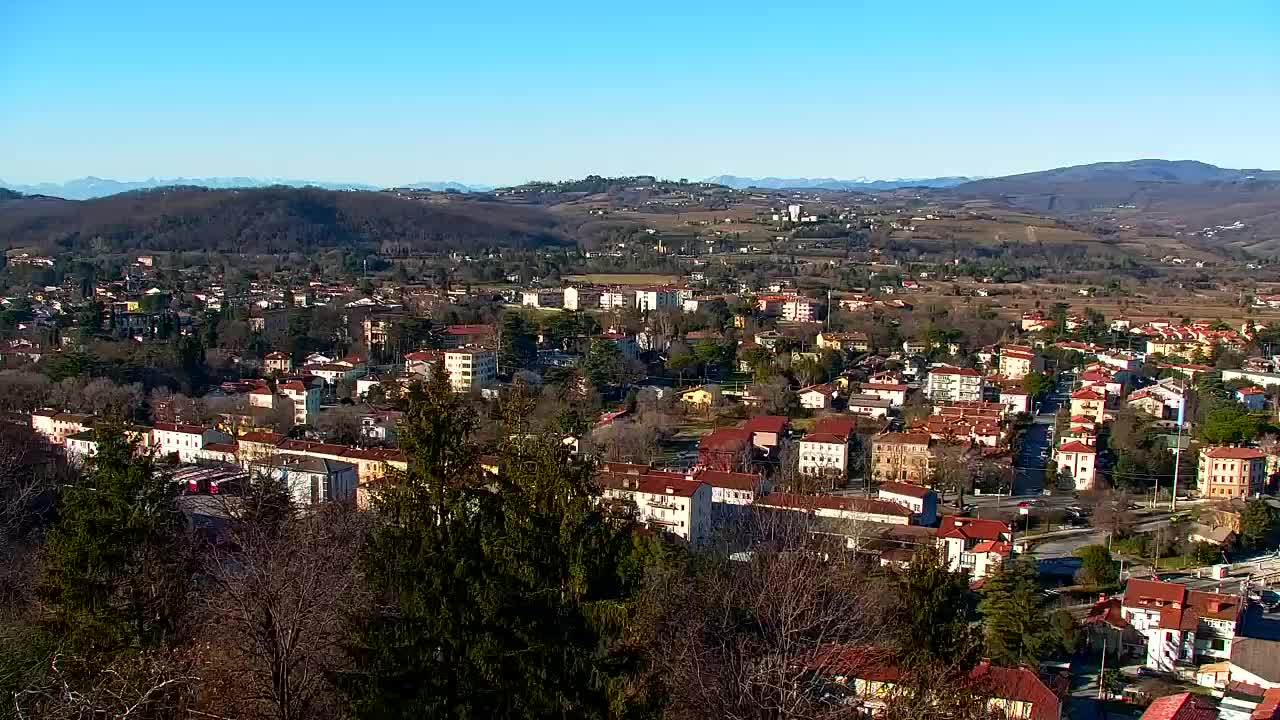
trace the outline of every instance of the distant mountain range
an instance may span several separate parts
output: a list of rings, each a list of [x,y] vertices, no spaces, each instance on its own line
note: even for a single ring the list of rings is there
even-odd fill
[[[56,183],[22,184],[0,181],[1,187],[28,195],[44,195],[73,200],[82,200],[108,196],[131,191],[151,189],[159,187],[186,186],[214,189],[251,188],[277,186],[300,187],[315,187],[330,190],[380,190],[380,186],[364,183],[347,183],[285,178],[229,177],[201,177],[153,178],[137,181],[124,181],[90,176]],[[396,187],[437,191],[480,192],[492,190],[490,186],[465,184],[452,181],[423,181]]]
[[[979,179],[975,177],[954,176],[948,177],[877,179],[862,177],[850,179],[816,178],[743,177],[731,175],[719,175],[708,178],[704,181],[737,189],[757,188],[768,189],[817,189],[843,191],[870,191],[891,190],[904,187],[948,188]]]

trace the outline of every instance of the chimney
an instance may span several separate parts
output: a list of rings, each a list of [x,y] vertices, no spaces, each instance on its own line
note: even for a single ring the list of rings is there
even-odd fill
[[[666,493],[669,495],[674,494],[674,488],[670,486],[666,486]]]

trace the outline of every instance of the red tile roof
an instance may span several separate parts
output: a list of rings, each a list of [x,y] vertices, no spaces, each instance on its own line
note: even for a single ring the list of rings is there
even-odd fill
[[[1071,441],[1060,446],[1058,452],[1063,453],[1074,453],[1097,454],[1097,449],[1079,441]]]
[[[1010,526],[1002,521],[946,515],[942,517],[938,532],[938,538],[951,538],[981,540],[1003,540],[1011,535]]]
[[[759,474],[734,472],[710,469],[701,469],[694,476],[695,480],[705,483],[713,487],[728,489],[755,492],[763,481]]]
[[[855,497],[824,495],[802,495],[786,493],[773,493],[755,500],[756,505],[793,510],[831,510],[881,515],[895,517],[911,517],[911,511],[895,503],[889,501]]]
[[[460,324],[446,326],[445,333],[449,335],[492,335],[496,334],[494,325],[478,324]]]
[[[840,436],[847,439],[852,434],[857,422],[856,418],[848,416],[834,415],[822,417],[817,419],[814,424],[813,433],[830,434]]]
[[[1161,697],[1152,702],[1141,716],[1141,720],[1216,720],[1219,714],[1208,699],[1189,692]]]
[[[718,428],[711,433],[702,437],[699,443],[699,448],[707,450],[738,450],[750,445],[752,440],[752,431],[741,428]]]
[[[788,417],[784,416],[766,415],[761,415],[750,418],[743,424],[742,428],[756,432],[764,432],[781,433],[790,421]]]
[[[815,432],[803,436],[802,442],[833,444],[848,444],[848,437],[829,433],[819,433]]]
[[[946,367],[941,367],[930,370],[930,374],[949,375],[956,375],[974,377],[979,377],[982,375],[977,370],[970,368]]]
[[[1076,400],[1088,400],[1095,401],[1101,400],[1105,399],[1091,388],[1084,388],[1071,393],[1071,399]]]
[[[1205,450],[1204,455],[1209,458],[1218,459],[1246,460],[1257,459],[1261,459],[1266,457],[1265,453],[1255,448],[1229,447],[1213,447]]]
[[[240,442],[246,442],[276,445],[284,439],[284,435],[278,433],[255,431],[246,433],[240,436]]]
[[[603,473],[597,476],[597,482],[602,488],[676,497],[692,497],[703,484],[697,481],[686,481],[683,477],[677,478],[661,475],[635,475]]]
[[[928,433],[884,433],[875,437],[875,443],[887,443],[924,445],[928,445],[931,439]]]

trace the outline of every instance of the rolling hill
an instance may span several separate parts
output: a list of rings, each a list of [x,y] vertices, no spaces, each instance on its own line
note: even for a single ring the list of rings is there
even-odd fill
[[[256,189],[216,190],[201,188],[172,188],[131,192],[81,202],[29,195],[0,201],[0,243],[5,248],[38,248],[48,252],[119,252],[139,250],[206,250],[247,254],[300,252],[339,247],[398,252],[428,252],[491,247],[522,247],[571,243],[558,229],[556,217],[539,208],[488,201],[482,197],[454,196],[429,199],[406,198],[383,192],[345,192],[308,188],[273,187]]]

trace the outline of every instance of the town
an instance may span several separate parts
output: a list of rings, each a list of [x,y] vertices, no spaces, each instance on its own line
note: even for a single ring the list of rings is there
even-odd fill
[[[500,415],[516,396],[528,398],[531,427],[590,468],[602,502],[678,552],[752,561],[763,539],[741,527],[784,523],[823,551],[892,578],[931,553],[981,609],[1005,594],[1033,593],[1029,612],[1053,634],[983,663],[983,694],[1012,717],[1061,718],[1084,699],[1141,708],[1161,718],[1217,707],[1223,717],[1257,717],[1280,704],[1280,594],[1268,588],[1280,575],[1274,554],[1280,476],[1279,323],[1101,314],[1086,293],[1022,311],[983,304],[981,291],[948,305],[924,298],[931,285],[958,282],[953,268],[921,269],[871,289],[800,288],[795,277],[755,286],[695,261],[687,274],[595,273],[549,281],[518,274],[484,285],[450,280],[474,261],[453,256],[430,282],[403,282],[404,267],[312,275],[231,269],[208,275],[179,256],[138,254],[110,267],[11,257],[5,298],[0,401],[13,432],[64,472],[91,471],[112,432],[155,463],[191,528],[236,523],[236,506],[262,477],[280,484],[301,513],[337,504],[376,514],[380,493],[408,473],[416,458],[399,443],[406,415],[433,377],[484,422],[474,436],[487,474],[506,473]],[[892,658],[869,661],[863,646],[825,644],[812,659],[826,689],[873,713],[896,672]],[[993,610],[972,621],[979,626],[1011,621]],[[1250,305],[1268,309],[1273,296],[1259,295]],[[800,205],[779,209],[804,223]]]

